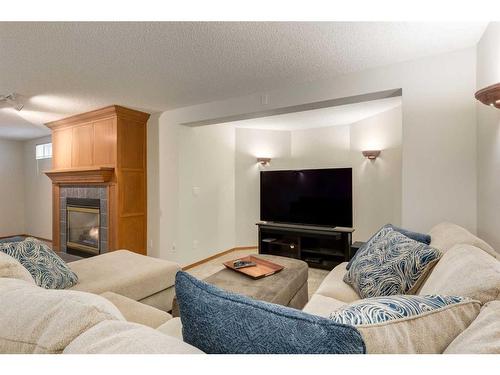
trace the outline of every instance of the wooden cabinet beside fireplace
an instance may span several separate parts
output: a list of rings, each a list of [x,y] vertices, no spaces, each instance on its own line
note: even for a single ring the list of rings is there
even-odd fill
[[[146,127],[150,114],[115,105],[45,124],[52,130],[53,156],[53,170],[45,172],[53,181],[53,244],[55,249],[60,249],[61,235],[60,215],[61,203],[60,190],[61,186],[106,186],[108,215],[107,251],[126,249],[142,254],[147,254],[146,240],[147,236],[147,131]]]

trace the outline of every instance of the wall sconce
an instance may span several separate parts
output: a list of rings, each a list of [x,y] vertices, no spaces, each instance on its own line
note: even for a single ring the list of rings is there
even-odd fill
[[[487,105],[498,108],[500,109],[500,83],[498,83],[487,87],[480,90],[475,93],[475,98],[484,104]]]
[[[369,159],[370,160],[374,160],[380,155],[381,151],[379,150],[365,150],[367,151],[362,151],[363,156]]]
[[[258,157],[257,160],[258,163],[262,166],[268,166],[270,164],[271,158]]]

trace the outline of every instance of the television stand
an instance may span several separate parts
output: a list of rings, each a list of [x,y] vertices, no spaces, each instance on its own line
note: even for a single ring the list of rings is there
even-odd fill
[[[289,257],[304,260],[310,267],[330,270],[340,263],[350,260],[351,256],[351,248],[353,228],[339,227],[328,227],[305,225],[274,223],[272,222],[260,222],[256,224],[259,228],[259,253]]]

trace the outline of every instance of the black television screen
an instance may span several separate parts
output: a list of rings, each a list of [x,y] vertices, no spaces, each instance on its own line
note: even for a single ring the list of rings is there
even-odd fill
[[[260,220],[287,223],[332,226],[352,227],[352,168],[334,168],[332,169],[290,170],[276,171],[261,171],[260,182]]]

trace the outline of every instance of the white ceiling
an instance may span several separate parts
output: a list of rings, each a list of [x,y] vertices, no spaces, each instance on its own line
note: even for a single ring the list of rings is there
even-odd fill
[[[0,23],[0,94],[16,92],[24,96],[25,109],[17,114],[7,109],[0,109],[0,136],[18,139],[32,138],[49,133],[42,123],[111,104],[118,104],[152,112],[160,111],[269,90],[289,85],[330,78],[338,75],[473,46],[477,43],[487,23],[338,23],[334,22],[300,23],[215,23],[187,22],[183,23]]]
[[[226,124],[240,128],[247,128],[273,130],[295,130],[326,127],[330,126],[347,125],[368,118],[402,105],[402,101],[401,97],[391,97],[393,98],[382,99],[358,103],[292,113],[267,117],[232,122]]]

